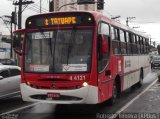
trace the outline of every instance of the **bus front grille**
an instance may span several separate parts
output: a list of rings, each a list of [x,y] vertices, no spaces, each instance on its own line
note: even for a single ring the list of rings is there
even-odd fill
[[[37,94],[39,95],[34,95],[30,96],[31,98],[41,100],[50,100],[57,101],[55,100],[60,101],[78,101],[83,99],[78,97],[72,96],[61,95],[60,97],[56,98],[48,98],[48,96],[44,94]]]

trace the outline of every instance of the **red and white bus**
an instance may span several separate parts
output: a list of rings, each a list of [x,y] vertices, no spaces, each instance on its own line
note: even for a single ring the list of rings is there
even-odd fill
[[[134,85],[142,86],[143,79],[150,70],[149,55],[148,56],[149,46],[149,38],[138,32],[126,26],[116,22],[97,12],[71,11],[73,12],[57,12],[37,15],[29,17],[26,21],[26,28],[21,32],[24,32],[24,39],[22,45],[22,52],[19,52],[22,58],[21,65],[22,69],[21,76],[21,90],[23,101],[40,101],[45,103],[68,104],[78,103],[85,104],[95,104],[110,100],[111,103],[114,103],[116,98],[120,95],[120,93]],[[15,48],[19,46],[14,45]]]

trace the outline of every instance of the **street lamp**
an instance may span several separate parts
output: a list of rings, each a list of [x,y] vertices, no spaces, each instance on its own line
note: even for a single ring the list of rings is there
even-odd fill
[[[75,2],[71,3],[65,4],[61,6],[56,10],[58,11],[62,10],[60,9],[66,6],[71,5],[77,4],[77,2]]]
[[[120,16],[114,16],[116,17],[111,17],[111,19],[116,19],[122,17]]]

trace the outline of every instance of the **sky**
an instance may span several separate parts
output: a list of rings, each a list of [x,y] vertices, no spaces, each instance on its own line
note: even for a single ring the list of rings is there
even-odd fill
[[[131,28],[134,27],[139,27],[134,29],[144,33],[152,38],[152,41],[156,41],[158,45],[159,43],[160,45],[160,9],[159,4],[160,6],[160,0],[103,0],[105,1],[105,5],[104,12],[106,14],[110,17],[118,16],[122,16],[118,19],[122,24],[126,24],[126,18],[129,17],[135,17],[134,19],[130,20],[129,21],[129,25]],[[11,13],[15,8],[12,4],[14,0],[1,0],[0,7],[0,16],[7,15],[11,15]],[[24,28],[24,23],[26,18],[31,15],[39,13],[39,9],[38,11],[39,5],[39,1],[41,0],[32,0],[35,1],[35,4],[30,5],[24,10],[23,15],[23,25],[22,25]],[[9,31],[3,23],[1,19],[0,20],[0,32],[2,32],[2,34],[9,34]],[[48,9],[48,0],[42,0],[42,7],[45,8],[43,11],[47,11]]]
[[[24,28],[26,18],[30,16],[35,14],[39,14],[40,12],[39,7],[40,9],[40,0],[35,0],[31,0],[35,2],[34,3],[34,4],[29,5],[27,8],[25,8],[22,14],[22,28]],[[7,15],[11,16],[12,11],[15,11],[15,6],[13,5],[13,1],[17,1],[15,0],[0,0],[0,17],[5,16],[3,15]],[[9,35],[10,33],[9,29],[7,28],[6,27],[6,26],[2,20],[1,18],[0,20],[0,33],[2,33],[4,35]],[[42,10],[43,14],[44,12],[48,12],[48,1],[50,0],[42,0]],[[24,5],[22,8],[23,8],[26,6]],[[17,10],[18,12],[18,7],[16,8]],[[30,0],[27,1],[32,1]]]
[[[159,4],[160,6],[160,0],[105,0],[105,12],[109,15],[113,17],[116,16],[121,16],[119,19],[121,23],[126,24],[126,18],[129,17],[135,17],[135,18],[129,21],[129,25],[131,28],[136,27],[140,27],[134,29],[140,31],[148,35],[152,38],[152,41],[156,41],[158,45],[160,42],[160,9]]]

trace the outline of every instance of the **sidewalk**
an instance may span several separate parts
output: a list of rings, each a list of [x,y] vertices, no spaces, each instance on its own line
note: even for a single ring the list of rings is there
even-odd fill
[[[119,114],[119,119],[160,119],[160,82],[157,81],[154,85],[153,85],[137,99],[123,111]]]

